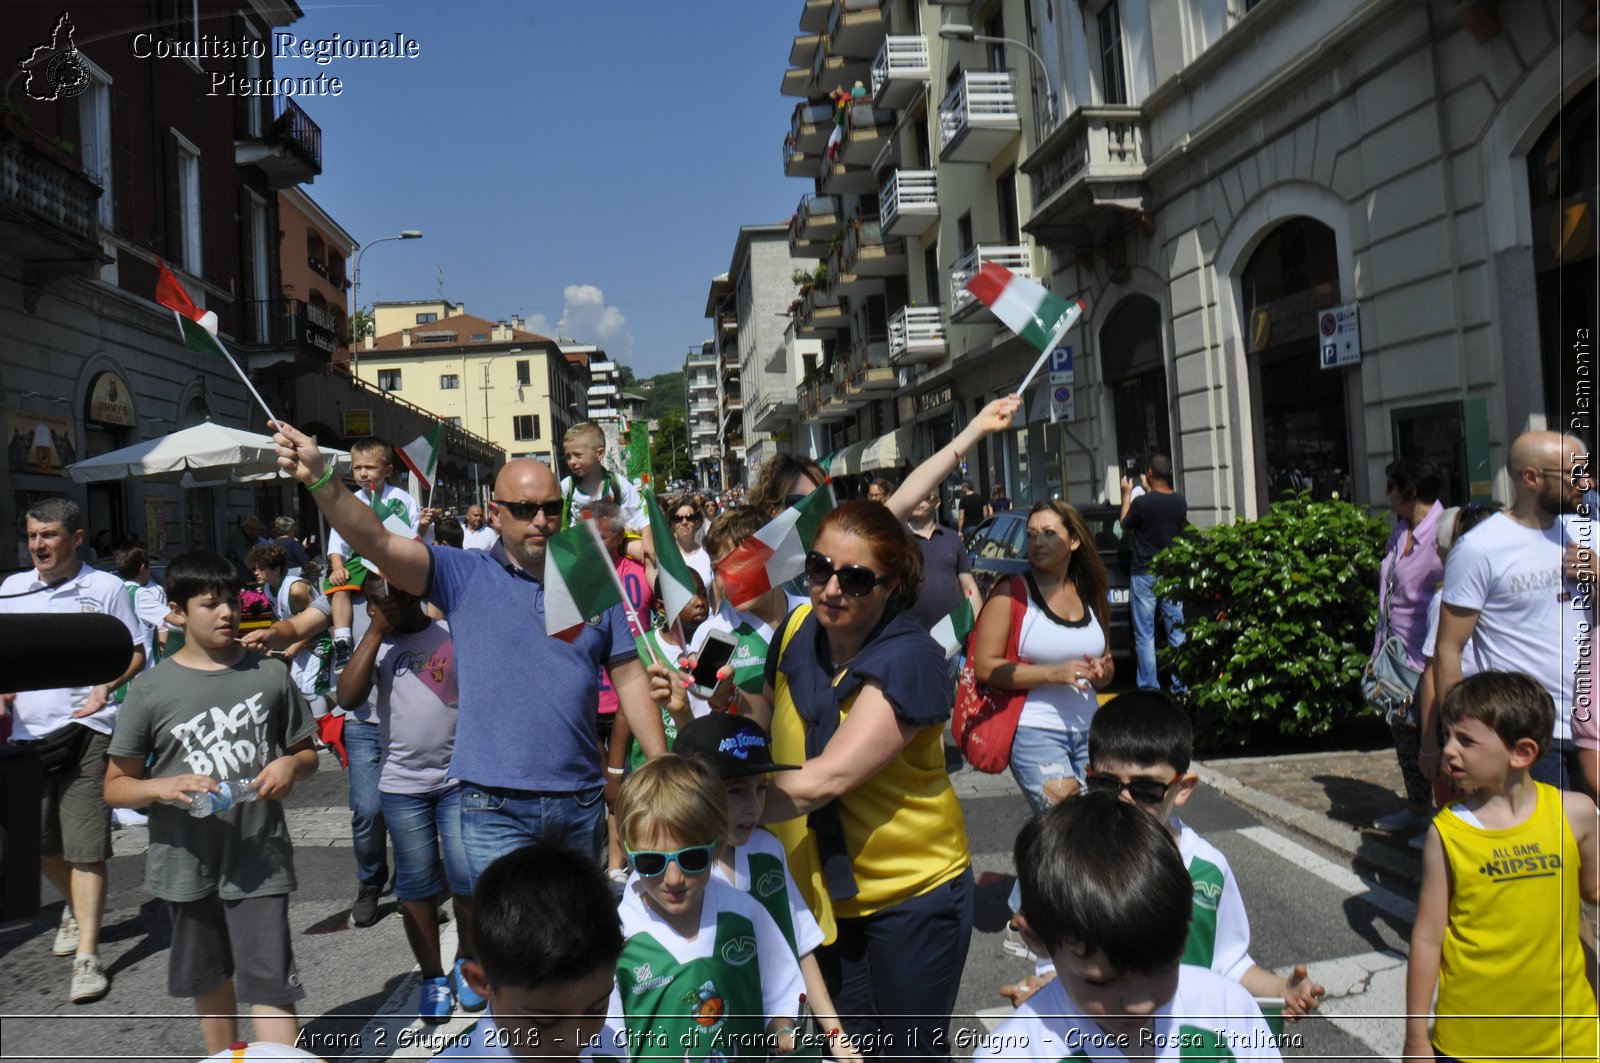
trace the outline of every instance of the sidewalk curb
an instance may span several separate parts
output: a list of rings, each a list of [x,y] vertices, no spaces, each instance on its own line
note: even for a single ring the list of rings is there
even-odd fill
[[[1324,815],[1305,809],[1237,780],[1219,768],[1196,762],[1195,771],[1206,786],[1246,808],[1312,840],[1348,856],[1359,869],[1408,883],[1414,887],[1420,886],[1421,874],[1420,860],[1392,850],[1386,845],[1366,846],[1362,844],[1366,836],[1347,824],[1331,820]]]

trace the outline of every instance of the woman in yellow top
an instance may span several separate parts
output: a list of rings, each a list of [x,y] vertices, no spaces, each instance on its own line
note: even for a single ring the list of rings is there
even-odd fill
[[[898,519],[882,504],[854,500],[825,516],[805,563],[811,603],[792,612],[768,655],[766,699],[751,701],[752,714],[764,722],[769,712],[774,758],[803,768],[772,777],[765,820],[784,845],[796,884],[822,926],[825,943],[816,953],[848,1034],[887,1053],[947,1058],[946,1027],[955,1002],[972,926],[973,878],[962,810],[945,769],[942,734],[951,709],[942,649],[904,610],[920,592],[923,558]]]
[[[1529,769],[1552,739],[1555,708],[1549,693],[1527,675],[1491,671],[1469,676],[1448,693],[1439,714],[1448,731],[1442,754],[1449,777],[1469,795],[1438,812],[1424,844],[1424,875],[1412,937],[1407,982],[1407,1027],[1403,1057],[1475,1062],[1514,1059],[1595,1059],[1600,1028],[1580,937],[1580,895],[1591,903],[1600,898],[1600,842],[1594,803],[1582,793],[1561,791],[1531,779]],[[1428,1016],[1436,985],[1435,1020],[1430,1039]]]

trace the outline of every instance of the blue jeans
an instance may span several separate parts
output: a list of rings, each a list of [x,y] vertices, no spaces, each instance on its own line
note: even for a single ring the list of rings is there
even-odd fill
[[[381,889],[386,885],[389,873],[382,803],[378,785],[381,762],[379,731],[377,723],[363,723],[347,717],[343,728],[343,740],[349,763],[347,780],[349,789],[348,805],[352,813],[352,838],[357,867],[357,878],[361,886]]]
[[[545,838],[559,838],[575,849],[591,853],[602,867],[607,859],[607,830],[602,786],[573,793],[549,793],[484,787],[468,782],[461,782],[461,832],[472,885],[495,859],[509,852]]]
[[[448,886],[450,893],[459,896],[471,895],[471,881],[460,831],[460,788],[452,784],[428,793],[381,793],[384,816],[393,845],[396,868],[396,898],[405,901],[420,901],[436,897]]]
[[[1050,803],[1044,795],[1043,788],[1046,782],[1071,776],[1083,782],[1088,764],[1088,734],[1082,731],[1056,731],[1030,727],[1018,727],[1013,745],[1010,763],[1011,772],[1032,810],[1036,812],[1048,807]]]
[[[839,918],[835,943],[816,949],[818,962],[846,1031],[869,1046],[863,1055],[888,1058],[949,1060],[950,1056],[949,1020],[956,1002],[972,933],[975,886],[970,868],[951,881],[865,918]]]
[[[1130,577],[1131,615],[1137,664],[1137,687],[1142,690],[1160,690],[1155,649],[1155,619],[1158,608],[1167,633],[1169,647],[1177,647],[1185,641],[1181,602],[1157,598],[1154,592],[1155,576],[1150,574],[1135,574]],[[1173,694],[1183,693],[1185,688],[1174,672],[1171,676]]]

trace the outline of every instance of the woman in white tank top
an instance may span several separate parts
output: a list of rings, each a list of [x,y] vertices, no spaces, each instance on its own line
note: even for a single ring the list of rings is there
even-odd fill
[[[1038,502],[1030,512],[1027,529],[1029,570],[1020,584],[1028,596],[1015,659],[1005,657],[1010,635],[1012,581],[998,582],[978,623],[974,667],[978,681],[999,688],[1028,692],[1011,753],[1011,771],[1033,810],[1040,810],[1074,792],[1088,765],[1088,727],[1098,704],[1097,692],[1111,682],[1114,670],[1108,640],[1108,577],[1095,549],[1093,535],[1075,508],[1057,499]]]

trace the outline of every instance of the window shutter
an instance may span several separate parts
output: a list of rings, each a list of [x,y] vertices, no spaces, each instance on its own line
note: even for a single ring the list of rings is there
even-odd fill
[[[133,172],[131,160],[131,123],[130,104],[126,92],[114,89],[112,97],[112,128],[111,132],[112,176],[112,188],[106,190],[106,194],[114,196],[114,222],[117,233],[136,240],[133,222]]]
[[[214,187],[215,166],[209,157],[202,155],[199,161],[200,238],[202,261],[202,275],[226,287],[227,275],[223,268],[220,247],[220,235],[217,224],[217,198]]]
[[[180,149],[173,133],[169,130],[161,139],[164,174],[164,221],[162,247],[165,256],[170,263],[183,265],[183,220],[179,157]]]

